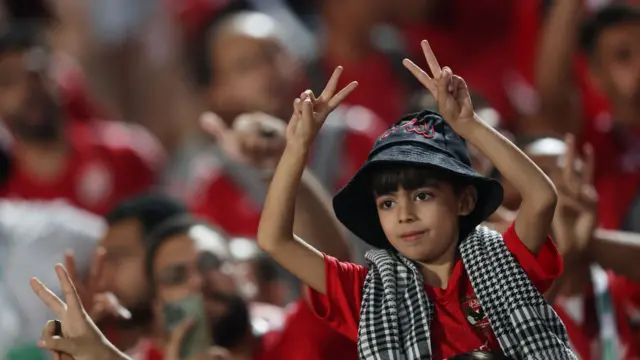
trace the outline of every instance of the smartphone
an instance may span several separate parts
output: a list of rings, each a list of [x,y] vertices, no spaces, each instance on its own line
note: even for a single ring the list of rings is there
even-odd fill
[[[207,351],[212,345],[212,341],[209,329],[209,323],[204,310],[204,302],[201,296],[190,296],[174,302],[166,303],[163,308],[165,326],[166,330],[170,333],[183,321],[188,318],[192,319],[194,323],[185,336],[180,348],[180,359],[187,359]]]

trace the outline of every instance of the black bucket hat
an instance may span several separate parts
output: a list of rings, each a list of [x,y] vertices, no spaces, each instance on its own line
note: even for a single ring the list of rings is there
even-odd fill
[[[472,169],[470,159],[465,140],[455,133],[438,113],[427,110],[405,116],[379,137],[371,150],[367,160],[354,176],[333,198],[333,207],[338,220],[353,233],[367,243],[378,248],[391,248],[380,224],[371,185],[372,174],[391,165],[402,165],[420,167],[436,167],[466,180],[477,188],[478,196],[475,209],[464,220],[465,230],[470,231],[487,218],[501,205],[503,197],[503,188],[496,180],[482,176]]]

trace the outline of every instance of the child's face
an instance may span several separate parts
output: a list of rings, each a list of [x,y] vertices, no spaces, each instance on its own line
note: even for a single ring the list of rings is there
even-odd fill
[[[432,263],[442,259],[448,255],[454,253],[458,242],[459,224],[460,216],[468,215],[472,211],[475,204],[475,194],[472,187],[468,187],[456,193],[452,185],[445,182],[437,181],[431,185],[410,190],[400,187],[394,192],[376,197],[376,204],[381,225],[387,238],[395,249],[411,260]]]

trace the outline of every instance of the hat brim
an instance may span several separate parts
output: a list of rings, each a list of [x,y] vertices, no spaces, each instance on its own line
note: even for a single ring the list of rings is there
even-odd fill
[[[354,176],[333,198],[333,207],[338,220],[354,234],[367,243],[377,248],[390,248],[391,246],[381,227],[373,193],[371,187],[371,178],[373,173],[391,165],[395,166],[402,165],[420,167],[436,167],[451,173],[468,179],[469,183],[475,186],[477,190],[477,196],[476,205],[472,213],[465,217],[466,224],[470,227],[469,231],[486,219],[501,205],[503,198],[503,188],[498,181],[481,175],[467,165],[436,149],[426,148],[423,144],[396,146],[383,149],[371,157]]]

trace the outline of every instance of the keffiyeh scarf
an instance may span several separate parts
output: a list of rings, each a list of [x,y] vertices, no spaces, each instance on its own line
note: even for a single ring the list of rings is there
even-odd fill
[[[506,246],[500,234],[483,226],[478,226],[461,244],[459,248],[463,263],[475,293],[485,313],[505,355],[517,359],[540,359],[573,360],[577,359],[571,350],[564,325],[551,307],[537,290]],[[423,279],[415,264],[401,255],[385,250],[371,250],[366,255],[370,268],[364,283],[358,338],[359,359],[392,360],[431,359],[430,326],[435,309],[424,291]]]

